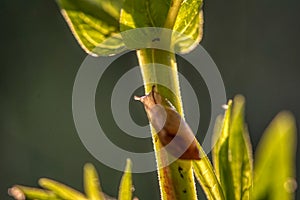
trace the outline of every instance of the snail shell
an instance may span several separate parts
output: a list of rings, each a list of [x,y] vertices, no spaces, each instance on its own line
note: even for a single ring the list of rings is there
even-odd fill
[[[199,151],[194,134],[189,126],[175,109],[171,106],[169,102],[161,96],[158,92],[154,91],[154,86],[151,91],[148,95],[140,97],[135,97],[135,99],[141,101],[144,105],[145,110],[148,118],[151,124],[155,130],[161,143],[166,149],[170,154],[180,159],[191,160],[200,160],[200,155]]]

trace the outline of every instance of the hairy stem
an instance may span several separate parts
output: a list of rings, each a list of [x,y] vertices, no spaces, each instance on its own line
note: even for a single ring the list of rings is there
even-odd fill
[[[181,98],[179,85],[177,68],[175,56],[173,53],[157,49],[144,49],[136,51],[138,56],[145,87],[145,93],[149,93],[153,85],[157,85],[157,89],[159,93],[170,101],[175,107],[178,112],[183,116],[183,111]],[[176,160],[168,166],[168,164],[171,158],[166,152],[160,151],[162,146],[154,129],[151,129],[154,148],[156,155],[159,181],[162,198],[164,200],[175,200],[173,199],[182,200],[187,199],[192,200],[196,200],[196,189],[192,169],[192,165],[191,161]]]

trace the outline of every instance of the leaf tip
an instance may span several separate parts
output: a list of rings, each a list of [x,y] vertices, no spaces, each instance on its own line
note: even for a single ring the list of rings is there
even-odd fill
[[[84,166],[84,170],[85,172],[88,171],[95,170],[95,169],[94,165],[90,163],[86,163]]]
[[[235,104],[239,104],[244,105],[245,103],[245,97],[242,95],[239,94],[235,96],[233,101],[234,101]]]
[[[125,173],[126,172],[131,172],[132,164],[132,163],[131,159],[127,158],[126,161]]]
[[[280,114],[279,112],[275,118],[275,121],[280,121],[282,125],[282,126],[289,127],[290,127],[290,126],[295,124],[295,119],[293,114],[289,111],[281,111]]]
[[[49,182],[50,179],[44,178],[40,178],[38,181],[39,185],[41,186],[45,185],[48,181]]]

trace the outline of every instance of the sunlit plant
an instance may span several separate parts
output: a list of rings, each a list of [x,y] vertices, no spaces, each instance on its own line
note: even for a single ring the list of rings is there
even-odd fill
[[[161,199],[168,200],[197,200],[197,193],[194,178],[195,176],[209,200],[267,199],[280,200],[286,200],[293,199],[296,187],[295,174],[295,166],[296,130],[294,118],[290,113],[285,111],[278,114],[267,129],[256,151],[254,162],[251,144],[247,126],[244,120],[245,101],[242,96],[237,96],[227,104],[225,114],[217,118],[214,133],[214,145],[212,153],[213,166],[208,158],[199,143],[195,141],[201,159],[178,159],[167,166],[160,167],[170,158],[168,154],[158,151],[164,145],[153,127],[152,135],[154,150],[156,154],[157,170],[161,195]],[[167,43],[176,46],[179,53],[189,53],[199,43],[202,37],[203,18],[202,13],[202,0],[62,0],[58,0],[58,4],[64,17],[81,47],[89,54],[95,56],[106,56],[120,53],[127,48],[120,32],[147,27],[157,27],[169,29],[175,32],[188,36],[193,40],[182,40],[178,37],[175,42],[166,36]],[[183,117],[184,112],[181,99],[175,53],[155,48],[136,49],[144,83],[145,93],[150,93],[153,88],[152,80],[167,78],[171,80],[167,86],[156,85],[156,92],[169,101],[174,107],[174,111]],[[96,169],[90,164],[86,164],[84,168],[84,187],[85,195],[61,183],[48,179],[42,179],[38,182],[43,189],[33,188],[17,185],[9,189],[9,194],[18,199],[79,199],[90,200],[113,199],[102,192]],[[120,184],[118,199],[127,200],[135,198],[132,192],[133,185],[131,178],[131,161],[128,159],[124,174]],[[170,67],[170,71],[164,71],[164,75],[161,70],[156,70],[160,64]],[[173,92],[166,88],[176,88]]]

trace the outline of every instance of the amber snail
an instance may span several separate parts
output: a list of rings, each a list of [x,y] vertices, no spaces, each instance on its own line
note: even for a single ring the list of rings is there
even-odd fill
[[[167,99],[162,97],[156,90],[155,92],[155,86],[153,86],[152,91],[148,94],[144,96],[140,97],[135,96],[134,98],[139,101],[143,103],[149,121],[158,135],[158,137],[163,147],[165,147],[168,153],[180,159],[189,160],[200,160],[200,155],[196,140],[194,135],[190,127],[175,109]]]

